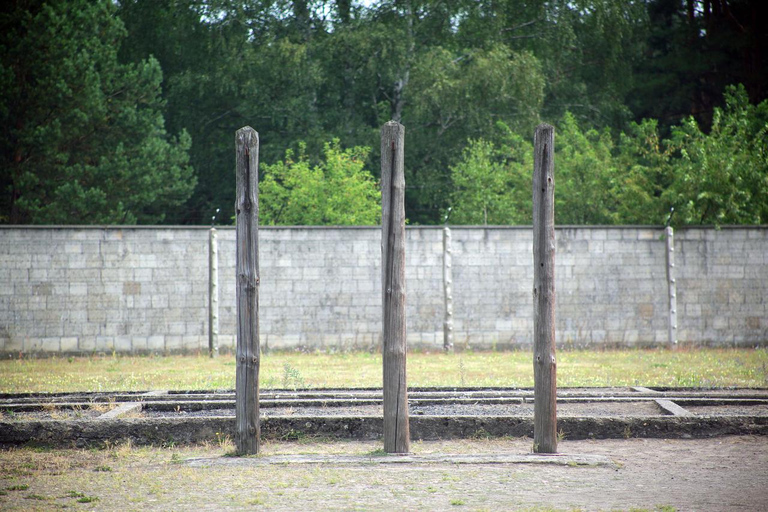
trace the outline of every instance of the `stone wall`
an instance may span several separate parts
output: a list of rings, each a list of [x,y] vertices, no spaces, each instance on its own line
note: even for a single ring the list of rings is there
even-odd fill
[[[208,228],[189,227],[0,227],[0,352],[161,352],[206,350],[208,342]],[[260,308],[262,345],[272,349],[376,349],[380,341],[381,307],[380,260],[380,229],[373,227],[323,228],[300,227],[260,229]],[[652,227],[565,227],[556,229],[557,337],[558,346],[643,346],[664,344],[667,340],[666,267],[663,229]],[[768,227],[719,229],[683,228],[675,232],[677,275],[679,340],[688,344],[762,346],[768,343]],[[532,234],[529,227],[453,227],[454,339],[458,348],[506,348],[532,345]],[[407,228],[407,327],[409,347],[440,349],[442,345],[442,229],[432,227]],[[220,347],[229,349],[235,344],[234,228],[219,228]]]

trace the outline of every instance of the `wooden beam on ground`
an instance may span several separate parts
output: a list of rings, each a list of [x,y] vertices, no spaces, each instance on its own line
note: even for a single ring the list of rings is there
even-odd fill
[[[655,401],[663,410],[672,415],[677,416],[694,416],[694,414],[688,411],[682,407],[670,400],[666,399],[656,399]]]
[[[130,402],[126,403],[123,403],[107,412],[95,418],[99,420],[111,419],[115,419],[120,418],[132,413],[138,413],[142,411],[142,403],[136,402]]]

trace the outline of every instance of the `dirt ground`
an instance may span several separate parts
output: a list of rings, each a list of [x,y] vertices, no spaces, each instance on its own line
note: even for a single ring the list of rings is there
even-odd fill
[[[561,453],[603,455],[614,463],[594,466],[579,465],[418,463],[410,464],[361,463],[357,464],[216,464],[217,459],[233,448],[226,437],[210,444],[170,448],[134,447],[123,444],[100,450],[37,450],[30,448],[0,450],[0,510],[52,510],[63,508],[110,510],[388,510],[606,510],[753,511],[768,510],[768,437],[738,437],[686,440],[634,439],[560,442]],[[479,439],[412,443],[413,454],[524,454],[531,451],[531,439]],[[263,446],[264,456],[299,454],[378,455],[380,442],[270,442]],[[212,464],[191,465],[187,458],[211,458]]]

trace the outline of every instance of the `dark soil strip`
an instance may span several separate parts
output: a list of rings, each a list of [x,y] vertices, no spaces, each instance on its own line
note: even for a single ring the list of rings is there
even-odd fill
[[[223,436],[234,436],[234,417],[204,417],[179,419],[161,418],[137,418],[106,420],[58,420],[6,421],[0,422],[0,446],[31,444],[61,447],[83,447],[130,439],[134,445],[153,445],[166,446],[207,441],[214,442]],[[714,417],[691,417],[653,416],[649,417],[566,417],[558,419],[558,428],[567,439],[600,439],[633,437],[652,438],[700,438],[729,435],[768,435],[768,416]],[[428,440],[461,438],[510,437],[533,437],[533,418],[478,416],[414,416],[410,420],[412,438]],[[266,417],[262,423],[261,432],[265,439],[297,440],[318,438],[339,439],[377,439],[381,437],[382,417],[304,417]]]

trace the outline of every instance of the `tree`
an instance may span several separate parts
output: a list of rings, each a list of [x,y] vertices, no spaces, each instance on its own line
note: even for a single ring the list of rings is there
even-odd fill
[[[669,203],[662,196],[672,183],[674,171],[672,165],[671,151],[660,138],[657,120],[645,119],[640,124],[631,122],[626,133],[620,133],[614,163],[617,169],[617,183],[615,189],[618,199],[616,206],[616,224],[655,225],[662,223],[669,214]]]
[[[262,166],[263,177],[260,186],[260,221],[266,225],[371,225],[379,223],[381,214],[380,195],[376,182],[364,167],[369,148],[358,147],[342,150],[337,139],[324,146],[324,161],[317,165],[311,165],[304,152],[305,146],[301,143],[298,158],[294,160],[294,152],[288,149],[284,161]]]
[[[450,222],[454,224],[495,225],[514,225],[531,223],[532,208],[531,185],[533,162],[533,149],[531,144],[512,132],[505,125],[501,124],[500,128],[507,133],[504,142],[500,147],[484,139],[470,140],[459,162],[451,168],[451,178],[455,188],[451,196],[451,209]]]
[[[676,210],[676,222],[684,224],[762,224],[768,222],[768,100],[756,105],[749,104],[746,89],[742,86],[727,88],[725,95],[726,108],[714,108],[710,134],[705,134],[693,117],[689,117],[678,127],[673,127],[668,145],[678,156],[674,162],[674,179],[664,197]]]
[[[167,211],[186,201],[194,186],[194,177],[188,162],[189,136],[183,132],[175,139],[165,132],[160,93],[162,74],[157,61],[153,59],[130,65],[118,64],[117,50],[126,33],[111,1],[67,0],[52,2],[29,0],[5,7],[0,20],[0,151],[2,159],[0,214],[4,223],[153,223],[162,221]]]
[[[613,224],[617,221],[616,213],[618,198],[616,194],[618,173],[613,161],[613,142],[609,130],[598,131],[593,129],[582,131],[572,114],[567,113],[557,125],[555,140],[555,216],[557,224]]]
[[[670,126],[691,115],[707,132],[712,122],[713,109],[724,105],[723,93],[727,85],[739,83],[744,84],[752,103],[756,104],[768,97],[768,33],[765,29],[759,1],[751,0],[648,0],[645,6],[649,21],[644,58],[635,62],[634,71],[637,77],[634,88],[625,99],[637,118],[654,118],[659,120],[662,133],[668,135]]]
[[[409,188],[407,203],[410,220],[422,223],[428,223],[440,220],[435,214],[447,206],[446,200],[458,185],[450,180],[457,174],[445,173],[460,158],[462,149],[468,139],[483,139],[497,147],[504,142],[504,130],[498,130],[499,124],[519,133],[531,133],[537,122],[544,94],[544,79],[537,59],[528,52],[513,53],[501,45],[487,50],[466,50],[457,54],[438,47],[425,51],[418,56],[412,72],[412,88],[403,121],[408,128],[408,148],[406,158],[406,182]]]

